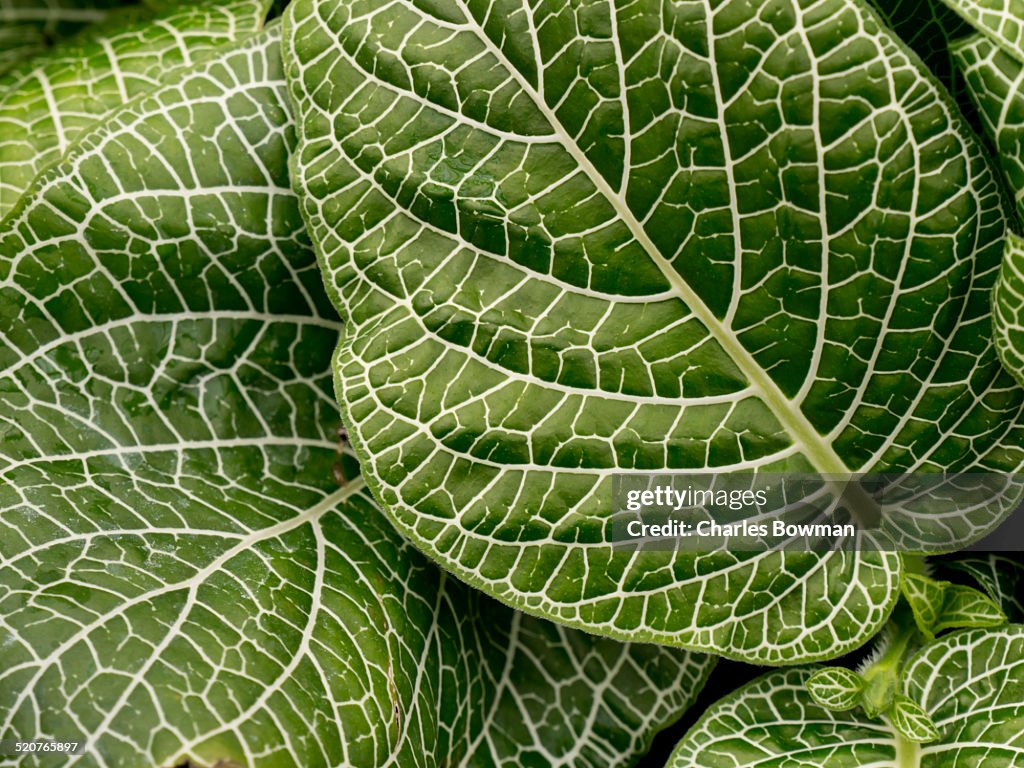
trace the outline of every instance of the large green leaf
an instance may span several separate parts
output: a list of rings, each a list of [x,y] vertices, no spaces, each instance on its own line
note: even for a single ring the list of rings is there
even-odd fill
[[[836,712],[816,704],[804,687],[814,670],[807,668],[771,672],[713,706],[681,742],[669,763],[670,768],[869,768],[943,768],[947,767],[1014,768],[1024,764],[1024,626],[994,630],[966,630],[929,644],[909,663],[902,676],[902,695],[927,716],[938,730],[938,740],[921,746],[900,735],[887,721],[868,719],[861,710]]]
[[[895,600],[900,564],[894,553],[638,553],[610,546],[613,477],[617,472],[711,471],[1014,471],[1020,464],[1022,393],[1001,370],[992,348],[988,297],[998,264],[1005,221],[995,177],[949,99],[866,8],[850,0],[701,3],[506,3],[418,0],[384,6],[365,0],[296,0],[286,17],[286,65],[301,136],[292,174],[333,295],[348,324],[336,359],[338,395],[368,482],[402,532],[460,577],[517,607],[598,633],[708,649],[761,662],[786,663],[841,654],[877,632]]]
[[[239,49],[224,52],[86,132],[65,159],[38,180],[0,236],[0,714],[0,738],[86,738],[89,750],[74,765],[155,768],[186,758],[205,766],[227,759],[250,768],[416,766],[626,765],[645,749],[656,730],[678,716],[702,685],[711,661],[682,651],[594,638],[516,613],[447,577],[392,530],[339,447],[330,360],[339,330],[288,184],[287,154],[294,141],[275,29]],[[38,756],[19,765],[65,765],[66,758]]]
[[[54,40],[105,18],[106,10],[121,4],[121,0],[0,0],[0,76],[19,61],[41,52]]]
[[[140,7],[115,13],[103,24],[92,28],[54,48],[48,55],[30,61],[9,73],[0,83],[0,220],[6,215],[37,174],[58,159],[79,134],[112,109],[153,88],[173,66],[190,63],[217,46],[250,34],[261,27],[270,0],[205,0],[176,3],[157,15]]]

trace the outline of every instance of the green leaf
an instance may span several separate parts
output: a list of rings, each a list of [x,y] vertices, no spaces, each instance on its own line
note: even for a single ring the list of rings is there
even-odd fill
[[[981,591],[965,586],[937,580],[918,574],[904,573],[901,591],[911,607],[918,629],[928,639],[933,639],[936,634],[949,629],[973,627],[994,627],[1007,623],[1007,617],[996,602]]]
[[[1011,622],[1019,623],[1024,622],[1024,563],[1010,555],[989,554],[977,556],[966,556],[943,563],[946,567],[966,573],[976,580],[986,592],[1001,608]]]
[[[954,51],[958,65],[963,72],[972,98],[978,108],[986,132],[997,149],[1001,168],[1016,201],[1018,214],[1024,216],[1024,153],[1021,142],[1024,137],[1024,63],[1006,53],[987,38],[976,35],[959,44]],[[1024,383],[1024,240],[1009,232],[1005,240],[1004,256],[993,296],[995,340],[997,350],[1004,367],[1020,382]]]
[[[858,705],[861,693],[864,687],[864,680],[859,674],[843,667],[826,667],[814,673],[807,681],[807,689],[812,699],[818,704],[830,710],[841,711],[852,709]]]
[[[1004,366],[1019,382],[1024,383],[1024,239],[1012,233],[1007,234],[1003,263],[993,295],[995,339],[1000,358]]]
[[[978,590],[964,586],[951,584],[946,587],[943,609],[938,621],[934,627],[935,633],[950,629],[973,627],[995,627],[1007,623],[1007,616],[995,601]]]
[[[331,356],[339,331],[288,183],[287,155],[294,142],[275,29],[192,69],[83,134],[64,160],[42,175],[0,240],[0,738],[85,738],[89,747],[77,766],[171,766],[186,758],[203,766],[229,760],[249,768],[363,766],[629,765],[645,750],[655,732],[678,717],[700,689],[712,661],[676,650],[597,639],[519,614],[447,577],[395,533],[337,442],[338,412],[331,391]],[[54,765],[44,757],[29,757],[18,765]]]
[[[792,766],[864,767],[935,768],[942,766],[977,766],[987,768],[1015,768],[1024,762],[1024,626],[969,630],[949,635],[928,645],[912,659],[902,673],[901,711],[906,715],[912,703],[936,726],[938,740],[922,746],[905,738],[890,721],[869,719],[862,711],[833,712],[815,703],[804,687],[815,671],[811,667],[770,672],[712,706],[681,742],[669,762],[669,768],[788,768]],[[900,716],[908,727],[910,719]]]
[[[1024,150],[1021,143],[1024,138],[1024,63],[1006,53],[987,38],[976,34],[955,47],[955,58],[964,75],[972,99],[978,108],[985,131],[998,151],[999,163],[1017,205],[1018,215],[1024,215]],[[1004,256],[993,296],[995,336],[996,349],[1004,366],[1019,381],[1024,383],[1024,240],[1009,232],[1005,242]]]
[[[937,581],[921,574],[904,573],[901,583],[902,594],[911,608],[915,622],[920,632],[930,639],[934,637],[934,628],[938,623],[944,607],[945,595],[948,582]]]
[[[1024,759],[1024,626],[1014,625],[999,629],[974,629],[951,634],[928,646],[916,655],[903,674],[903,693],[921,704],[942,734],[941,741],[924,749],[928,759],[936,765],[972,765],[994,768],[1020,765]]]
[[[1024,66],[982,35],[974,35],[954,45],[953,54],[958,66],[962,72],[972,100],[977,107],[985,131],[997,150],[998,161],[1016,201],[1019,214],[1024,208],[1024,160],[1020,143],[1024,130]]]
[[[121,0],[0,0],[0,75],[2,75],[18,62],[41,52],[56,39],[74,32],[83,27],[105,19],[107,9],[121,5]]]
[[[348,323],[337,358],[338,395],[368,482],[398,527],[433,558],[476,587],[527,611],[604,635],[705,649],[766,664],[832,657],[858,646],[879,629],[897,597],[900,565],[893,553],[640,553],[611,545],[612,486],[615,473],[684,470],[845,473],[863,471],[1016,471],[1020,463],[1022,393],[1001,370],[992,347],[988,301],[1006,225],[997,184],[980,147],[943,91],[857,1],[829,0],[807,8],[790,0],[714,6],[698,2],[519,6],[449,0],[382,6],[363,0],[296,0],[286,16],[286,66],[301,136],[293,177],[334,298]]]
[[[890,714],[891,722],[896,731],[904,738],[909,741],[922,744],[935,741],[940,737],[940,733],[931,719],[921,706],[904,695],[896,695]]]
[[[1007,623],[1007,616],[993,599],[973,588],[947,582],[940,582],[919,573],[903,573],[902,592],[913,612],[914,621],[923,635],[930,640],[942,631],[972,627],[998,627]]]
[[[946,5],[1005,51],[1019,60],[1024,61],[1024,2],[1020,0],[942,0]]]
[[[155,87],[171,68],[197,60],[217,46],[247,36],[262,27],[268,0],[207,0],[176,3],[163,13],[153,14],[139,7],[112,14],[108,21],[60,44],[45,56],[31,61],[9,73],[0,83],[0,220],[7,214],[38,173],[57,160],[83,130],[93,125],[110,110]]]

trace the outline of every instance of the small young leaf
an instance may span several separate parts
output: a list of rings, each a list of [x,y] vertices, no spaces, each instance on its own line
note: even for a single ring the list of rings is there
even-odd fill
[[[995,627],[1006,623],[1007,617],[994,600],[979,590],[945,581],[940,581],[918,574],[904,574],[902,581],[902,592],[911,608],[918,628],[927,639],[932,639],[936,634],[949,629],[979,627]]]
[[[904,573],[901,580],[901,589],[904,597],[911,608],[914,618],[919,630],[929,639],[934,636],[935,628],[943,611],[947,583],[937,581],[921,574]]]
[[[934,723],[925,711],[916,703],[904,695],[900,694],[895,697],[889,716],[895,729],[905,738],[915,743],[928,743],[938,739],[940,734]]]
[[[807,681],[807,689],[814,701],[825,708],[835,711],[843,711],[851,709],[858,705],[864,685],[864,681],[859,674],[843,667],[827,667],[814,673]]]

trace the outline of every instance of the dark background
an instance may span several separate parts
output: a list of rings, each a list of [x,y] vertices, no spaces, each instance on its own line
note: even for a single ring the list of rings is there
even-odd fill
[[[763,673],[770,671],[770,668],[757,666],[721,659],[716,665],[707,683],[699,695],[695,703],[680,720],[657,735],[647,755],[637,764],[637,768],[663,768],[677,744],[705,711],[717,700]]]

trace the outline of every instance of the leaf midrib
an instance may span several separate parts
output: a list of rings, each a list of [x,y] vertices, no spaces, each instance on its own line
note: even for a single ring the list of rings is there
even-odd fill
[[[89,633],[105,624],[115,615],[122,615],[131,608],[167,593],[185,590],[191,592],[201,586],[228,562],[261,542],[278,538],[308,523],[315,523],[323,516],[366,488],[365,478],[360,476],[324,497],[315,505],[295,516],[280,521],[266,528],[251,530],[243,536],[237,537],[234,544],[189,577],[148,590],[144,590],[107,611],[98,613],[94,619],[54,646],[46,657],[35,659],[27,664],[38,667],[30,680],[22,684],[16,703],[9,709],[7,718],[0,724],[0,733],[12,728],[12,718],[19,710],[25,699],[31,695],[37,682],[65,652],[88,637]],[[145,672],[161,652],[154,648],[144,669],[136,672],[133,683],[119,699],[120,704],[111,709],[100,728],[93,729],[94,734],[105,731]],[[161,642],[164,647],[176,634],[170,630]],[[190,535],[190,528],[178,528],[179,535]],[[147,533],[150,529],[144,528],[138,532]],[[218,531],[212,535],[225,535]],[[181,614],[175,624],[180,624]]]
[[[101,723],[93,729],[93,733],[103,734],[108,732],[113,721],[125,708],[132,695],[142,683],[152,666],[161,659],[166,648],[180,636],[180,631],[195,605],[199,588],[215,573],[233,559],[259,543],[277,538],[307,524],[315,524],[322,517],[365,488],[365,480],[359,477],[326,496],[311,508],[292,518],[285,519],[265,529],[254,531],[187,579],[173,586],[173,591],[187,589],[187,599],[162,640],[150,652],[146,662],[132,674],[131,683],[126,686]],[[41,664],[39,669],[42,673],[51,668]],[[73,644],[65,641],[61,653]],[[49,660],[60,653],[56,652],[50,653]],[[80,630],[73,637],[80,637],[84,632]],[[116,611],[124,613],[123,605]],[[26,686],[24,691],[31,691],[32,687]],[[12,714],[18,711],[18,707],[13,707]],[[142,593],[148,597],[151,593]]]
[[[663,274],[678,297],[699,320],[746,377],[752,388],[798,445],[803,446],[802,453],[819,473],[845,475],[850,470],[799,408],[795,407],[729,328],[725,328],[703,300],[679,274],[660,252],[620,195],[613,189],[580,149],[542,97],[487,35],[470,12],[464,0],[455,0],[476,35],[488,50],[509,73],[549,122],[558,139],[603,196],[608,200],[630,232]],[[538,82],[542,82],[543,71],[538,73]]]

